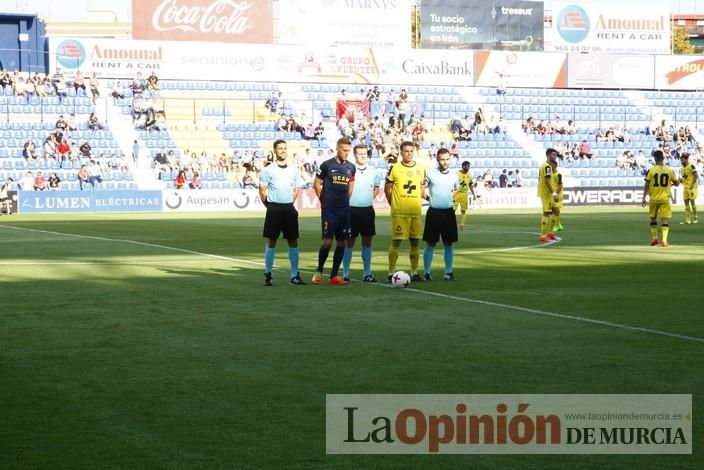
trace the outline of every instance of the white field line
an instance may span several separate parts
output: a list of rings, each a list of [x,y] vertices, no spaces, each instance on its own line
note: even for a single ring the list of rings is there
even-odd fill
[[[101,241],[125,243],[135,245],[156,248],[194,255],[206,257],[223,261],[252,264],[262,266],[262,262],[240,259],[218,255],[206,253],[175,247],[126,239],[111,238],[50,231],[4,225],[0,225],[1,228],[38,233],[75,238],[96,240]]]
[[[649,328],[634,326],[601,320],[593,319],[576,315],[570,315],[496,302],[474,299],[407,287],[406,291],[461,302],[478,304],[535,315],[574,321],[618,329],[674,338],[693,342],[704,343],[704,338],[685,335]],[[130,240],[74,234],[0,225],[3,228],[62,236],[112,242],[119,242],[163,249],[234,262],[261,265],[262,263],[206,253],[174,247]],[[373,285],[389,288],[393,288],[383,283]],[[538,246],[546,246],[546,243]]]

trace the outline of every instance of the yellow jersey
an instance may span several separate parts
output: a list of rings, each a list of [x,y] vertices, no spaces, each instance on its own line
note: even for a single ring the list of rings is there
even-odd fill
[[[649,169],[645,179],[648,184],[648,190],[651,202],[665,202],[669,201],[671,197],[670,188],[676,179],[675,173],[670,167],[663,165],[655,165]]]
[[[562,174],[560,173],[558,168],[551,168],[552,172],[550,176],[550,180],[553,190],[558,192],[558,196],[562,196],[563,191],[562,184]]]
[[[392,183],[391,200],[391,215],[420,216],[421,212],[423,185],[425,178],[425,169],[417,162],[412,162],[412,166],[407,166],[401,162],[397,162],[391,169],[387,177],[387,183]]]
[[[546,177],[551,177],[551,184],[555,190],[556,189],[553,180],[552,182],[553,169],[549,162],[546,161],[540,166],[539,171],[538,192],[538,196],[543,197],[547,197],[552,196],[552,193],[548,187],[545,181]]]
[[[692,185],[697,186],[697,178],[696,169],[694,165],[687,165],[682,167],[679,171],[681,178],[681,182],[685,189],[691,189]]]
[[[466,174],[459,170],[457,174],[458,176],[458,193],[463,193],[464,195],[468,194],[469,189],[473,182],[472,174],[468,171]]]

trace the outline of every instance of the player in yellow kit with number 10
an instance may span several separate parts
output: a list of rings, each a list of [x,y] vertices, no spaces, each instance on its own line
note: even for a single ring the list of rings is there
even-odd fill
[[[659,243],[658,236],[658,228],[657,217],[660,216],[662,237],[662,246],[665,247],[669,246],[668,242],[669,226],[669,221],[672,215],[670,186],[679,186],[679,181],[676,177],[674,171],[669,167],[664,164],[664,155],[662,151],[656,150],[653,154],[655,165],[650,168],[646,176],[643,192],[642,206],[645,207],[646,203],[646,196],[649,196],[649,208],[651,239],[650,245],[654,246]]]

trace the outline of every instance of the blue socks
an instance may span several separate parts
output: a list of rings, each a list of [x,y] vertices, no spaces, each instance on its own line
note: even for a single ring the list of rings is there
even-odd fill
[[[353,249],[349,247],[346,247],[344,252],[343,261],[342,266],[343,264],[343,276],[349,276],[350,274],[350,270],[351,262],[353,254]]]
[[[288,247],[288,255],[290,263],[290,270],[292,278],[298,275],[299,270],[298,266],[299,266],[299,247]]]
[[[364,276],[370,275],[371,273],[372,248],[371,246],[366,247],[362,245],[361,252],[362,260],[363,264]]]
[[[444,258],[446,273],[453,273],[453,265],[454,253],[452,245],[444,245]]]
[[[267,273],[271,273],[273,268],[275,256],[275,248],[270,247],[266,245],[264,255],[265,253],[265,272]]]
[[[434,252],[434,246],[427,244],[426,245],[423,253],[424,273],[430,273],[433,260]]]

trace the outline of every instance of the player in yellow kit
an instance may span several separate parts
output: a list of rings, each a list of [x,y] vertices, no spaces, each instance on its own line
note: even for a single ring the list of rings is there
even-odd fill
[[[681,157],[682,166],[679,171],[680,173],[680,180],[683,186],[683,196],[685,207],[685,220],[679,224],[682,224],[698,223],[697,211],[695,201],[697,197],[698,183],[698,176],[695,165],[689,163],[689,153],[683,153]]]
[[[472,192],[472,198],[477,199],[473,187],[473,180],[472,175],[470,172],[470,161],[464,160],[461,169],[457,174],[458,178],[458,185],[459,189],[454,193],[453,202],[453,211],[456,211],[458,206],[460,207],[461,216],[460,219],[460,230],[463,230],[466,222],[468,203],[468,192]]]
[[[655,165],[648,170],[643,191],[642,207],[646,206],[646,196],[650,197],[649,208],[651,239],[650,245],[654,246],[659,243],[657,217],[660,216],[662,237],[662,246],[665,247],[669,246],[667,239],[669,232],[669,221],[672,216],[670,187],[679,185],[679,181],[676,177],[674,171],[669,167],[664,164],[664,155],[662,151],[656,150],[653,154]]]
[[[414,160],[415,148],[413,142],[405,141],[400,145],[401,155],[401,161],[393,165],[389,172],[385,186],[385,194],[391,209],[392,228],[391,243],[388,254],[389,268],[388,283],[396,269],[400,246],[402,241],[408,239],[410,246],[410,264],[412,281],[416,282],[425,280],[417,272],[420,255],[420,250],[419,246],[423,228],[421,221],[421,212],[423,188],[425,177],[425,170],[422,165]]]
[[[561,223],[561,210],[563,206],[563,186],[562,175],[559,171],[557,159],[551,164],[552,168],[551,183],[552,187],[557,193],[557,200],[553,203],[552,220],[552,232],[562,231],[563,227]]]
[[[552,182],[553,167],[556,163],[558,152],[552,148],[546,149],[546,161],[539,167],[538,196],[540,197],[542,205],[542,211],[540,235],[539,241],[548,241],[556,239],[554,233],[550,230],[553,226],[553,210],[558,200],[558,193]]]

